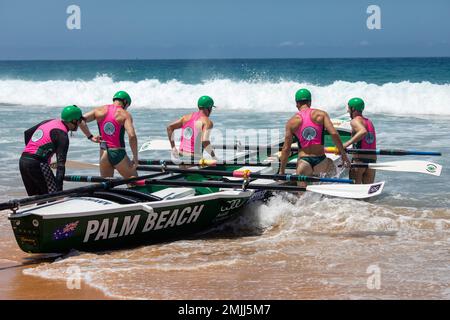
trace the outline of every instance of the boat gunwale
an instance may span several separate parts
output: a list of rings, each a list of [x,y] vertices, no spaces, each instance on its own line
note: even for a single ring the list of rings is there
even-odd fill
[[[137,211],[142,210],[148,212],[154,209],[172,206],[176,206],[185,204],[196,203],[203,201],[217,200],[231,198],[250,198],[255,192],[255,190],[248,189],[244,190],[240,189],[228,189],[226,190],[222,190],[208,194],[190,196],[177,199],[164,199],[159,201],[128,204],[124,204],[112,203],[111,207],[98,210],[97,208],[90,211],[86,211],[74,213],[49,213],[45,214],[33,212],[34,208],[25,209],[26,211],[8,215],[9,220],[20,218],[33,215],[38,216],[45,220],[65,218],[82,217],[120,213],[130,211]],[[65,198],[58,202],[62,203],[69,200],[72,198]],[[74,199],[92,198],[99,199],[94,197],[79,197],[71,199]],[[51,203],[48,205],[53,205],[56,203]]]

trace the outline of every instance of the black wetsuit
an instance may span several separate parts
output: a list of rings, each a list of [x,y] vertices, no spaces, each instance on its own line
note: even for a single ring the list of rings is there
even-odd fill
[[[29,196],[34,195],[38,195],[50,193],[62,190],[65,171],[65,166],[66,158],[69,146],[69,141],[68,134],[61,129],[55,128],[50,131],[50,136],[52,143],[50,147],[50,152],[43,157],[35,154],[25,153],[27,152],[22,153],[19,163],[20,172],[27,192]],[[46,120],[29,129],[24,132],[25,145],[27,145],[33,134],[38,128],[39,126],[51,120]],[[56,154],[57,160],[57,172],[55,177],[48,163],[48,159],[52,157],[53,154]]]

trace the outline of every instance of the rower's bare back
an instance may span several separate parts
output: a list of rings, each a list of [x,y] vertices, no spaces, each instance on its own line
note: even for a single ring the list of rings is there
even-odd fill
[[[204,128],[209,128],[211,125],[211,121],[208,117],[204,116],[201,116],[195,123],[195,125],[196,127],[201,129],[202,130]],[[192,113],[186,115],[184,115],[182,125],[183,125],[188,122],[191,118],[192,117]]]
[[[125,110],[121,108],[117,108],[117,109],[114,115],[115,120],[120,124],[123,125],[128,116],[128,111]],[[108,106],[106,105],[101,107],[100,107],[95,110],[95,118],[99,120],[99,121],[103,120],[106,116],[108,111]]]
[[[320,156],[324,154],[324,145],[313,145],[308,147],[300,149],[299,154],[300,157],[313,156]],[[314,109],[311,114],[312,121],[315,123],[324,126],[324,116],[325,118],[324,112],[320,110]],[[302,122],[302,118],[298,115],[294,115],[291,119],[292,125],[292,132],[295,132],[301,126]]]

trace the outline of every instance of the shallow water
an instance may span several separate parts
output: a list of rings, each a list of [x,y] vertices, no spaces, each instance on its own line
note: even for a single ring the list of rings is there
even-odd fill
[[[450,278],[450,186],[447,182],[449,159],[445,156],[431,159],[445,166],[442,176],[436,177],[416,174],[379,172],[376,178],[388,181],[384,194],[376,200],[359,201],[325,198],[312,194],[306,194],[299,200],[280,195],[270,201],[245,210],[241,218],[196,239],[95,254],[74,252],[63,259],[27,268],[23,273],[50,279],[68,279],[70,266],[79,266],[84,281],[111,296],[122,298],[167,299],[285,299],[322,298],[351,299],[366,298],[419,298],[448,299]],[[428,117],[424,119],[400,117],[382,117],[374,115],[380,147],[401,146],[408,149],[440,150],[446,155],[450,151],[441,132],[450,132],[450,120]],[[23,129],[5,122],[3,138],[10,142],[4,144],[0,184],[3,198],[9,198],[23,191],[17,166],[20,142],[16,135]],[[141,142],[148,137],[161,138],[165,122],[178,116],[177,112],[133,111]],[[71,140],[70,159],[95,161],[97,150],[77,133]],[[249,122],[243,124],[232,112],[216,112],[213,117],[218,129],[233,126],[237,128],[249,126]],[[271,114],[262,113],[253,115],[250,123],[256,127],[264,123],[277,128],[286,117],[285,113]],[[368,289],[367,283],[376,270],[380,271],[380,289]],[[35,112],[23,126],[28,127],[34,119],[50,117],[51,109],[45,115]],[[5,216],[1,216],[0,229],[10,228]]]
[[[448,74],[443,72],[450,60],[445,59],[432,62],[426,72],[418,72],[413,65],[423,66],[423,60],[404,65],[389,61],[398,67],[395,80],[390,78],[386,61],[369,61],[379,72],[368,78],[359,72],[364,62],[355,63],[352,73],[339,80],[324,66],[322,83],[319,76],[304,80],[315,84],[312,88],[318,99],[317,105],[337,116],[345,112],[343,105],[348,96],[362,95],[366,98],[368,115],[375,123],[379,147],[442,151],[443,157],[380,157],[379,162],[412,159],[433,161],[444,166],[441,177],[418,174],[377,171],[377,181],[386,180],[385,193],[376,199],[362,201],[328,198],[308,193],[299,198],[287,195],[278,195],[265,204],[256,204],[246,208],[241,217],[197,238],[129,249],[96,253],[72,252],[68,255],[50,262],[31,255],[20,255],[10,247],[15,246],[5,212],[0,212],[0,263],[23,263],[35,260],[36,264],[25,267],[24,274],[51,279],[68,279],[73,266],[79,267],[84,281],[111,296],[121,298],[165,299],[363,299],[450,299],[450,198],[449,169],[450,95]],[[231,71],[217,64],[219,79],[203,78],[201,73],[192,73],[163,65],[159,76],[154,75],[151,66],[142,74],[131,73],[124,83],[113,80],[117,75],[106,65],[83,71],[79,78],[72,78],[71,70],[61,66],[38,78],[19,68],[12,73],[11,65],[0,64],[0,83],[5,90],[0,90],[0,143],[2,147],[0,174],[0,201],[24,195],[24,191],[18,169],[18,160],[23,147],[23,131],[40,121],[58,116],[60,109],[47,102],[49,93],[58,92],[56,104],[107,102],[110,93],[120,87],[130,88],[137,101],[131,109],[140,144],[150,139],[165,139],[165,125],[189,111],[194,97],[209,92],[221,108],[214,111],[212,117],[216,130],[237,129],[282,129],[285,122],[295,111],[290,98],[303,80],[293,73],[264,77],[278,66],[276,60],[270,70],[256,66],[239,78],[239,65]],[[69,159],[96,162],[98,155],[97,147],[77,132],[71,139]],[[168,158],[167,152],[143,153],[144,158]],[[97,174],[97,171],[68,171],[72,174]],[[103,67],[110,76],[95,77],[103,72]],[[66,188],[78,186],[74,183],[65,183]],[[334,67],[338,68],[344,62],[336,61]],[[254,78],[252,72],[264,76]]]

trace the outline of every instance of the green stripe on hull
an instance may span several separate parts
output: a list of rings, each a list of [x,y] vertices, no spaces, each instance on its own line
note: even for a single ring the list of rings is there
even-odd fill
[[[71,249],[89,251],[158,242],[171,239],[181,238],[201,232],[236,216],[249,199],[249,196],[221,199],[216,199],[189,204],[170,206],[147,211],[142,210],[80,217],[49,219],[44,219],[37,215],[31,215],[16,219],[12,218],[11,223],[18,243],[23,251],[33,253],[67,252]]]
[[[194,196],[167,201],[167,200],[134,204],[130,206],[117,204],[106,201],[106,205],[112,205],[112,209],[107,208],[100,213],[97,209],[92,215],[88,215],[83,206],[79,206],[80,212],[66,214],[57,210],[57,203],[51,203],[37,208],[45,214],[32,214],[36,208],[20,211],[16,214],[11,214],[9,218],[18,244],[23,251],[33,253],[42,253],[65,252],[74,249],[85,251],[91,251],[116,248],[164,241],[183,238],[203,232],[240,214],[247,203],[266,198],[271,192],[259,191],[260,192],[249,191],[232,193],[222,192],[217,188],[196,187]],[[220,176],[205,177],[197,174],[174,175],[166,179],[184,179],[190,181],[221,180]],[[131,189],[147,193],[151,193],[167,188],[163,186],[152,185],[143,187],[135,187]],[[227,170],[232,171],[242,166],[217,166],[208,169]],[[341,137],[344,142],[350,138],[350,133],[339,130]],[[326,146],[334,146],[330,136],[326,134],[324,138]],[[54,211],[44,211],[47,206]],[[106,200],[94,198],[94,202]],[[293,155],[290,159],[296,159],[298,155]]]

